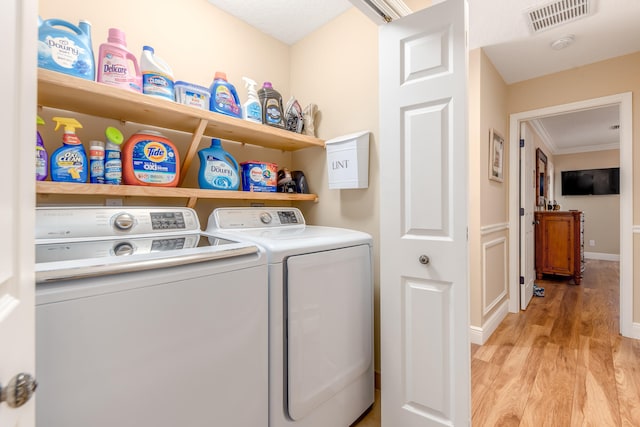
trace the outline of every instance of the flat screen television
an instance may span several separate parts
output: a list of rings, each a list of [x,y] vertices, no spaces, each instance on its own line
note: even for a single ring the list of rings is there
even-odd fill
[[[619,194],[619,168],[592,169],[586,170],[561,171],[561,187],[563,196],[582,195],[598,195]]]

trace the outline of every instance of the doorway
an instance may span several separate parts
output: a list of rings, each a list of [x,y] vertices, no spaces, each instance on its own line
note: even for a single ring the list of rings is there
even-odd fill
[[[513,114],[510,117],[510,146],[515,148],[510,151],[510,170],[509,181],[515,183],[519,182],[519,149],[514,149],[520,146],[519,136],[521,123],[542,117],[613,105],[619,105],[620,125],[620,285],[620,331],[623,336],[640,339],[640,329],[633,327],[633,232],[632,211],[633,207],[632,115],[631,92],[614,95]],[[520,256],[519,252],[520,235],[517,231],[509,236],[509,288],[510,294],[509,311],[515,313],[520,311]],[[520,189],[518,185],[511,185],[509,192],[509,221],[513,230],[519,230],[520,214]]]

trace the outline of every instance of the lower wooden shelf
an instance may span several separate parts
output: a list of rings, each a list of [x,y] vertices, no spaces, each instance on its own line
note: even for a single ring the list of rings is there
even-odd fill
[[[145,197],[184,198],[188,199],[187,206],[194,207],[198,199],[256,200],[267,201],[307,201],[318,202],[317,194],[301,194],[234,191],[229,191],[171,187],[159,187],[124,185],[105,185],[55,182],[47,181],[36,182],[36,193],[43,195],[51,194],[60,195],[124,197],[128,196]]]

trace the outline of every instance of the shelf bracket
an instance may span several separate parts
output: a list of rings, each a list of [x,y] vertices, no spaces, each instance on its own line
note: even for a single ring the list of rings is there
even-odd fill
[[[204,119],[200,119],[199,125],[193,134],[193,137],[191,143],[183,161],[181,168],[179,183],[178,185],[181,186],[194,158],[199,146],[201,140],[204,134],[208,121]]]
[[[197,197],[189,197],[187,204],[187,207],[190,208],[194,209],[198,199]]]

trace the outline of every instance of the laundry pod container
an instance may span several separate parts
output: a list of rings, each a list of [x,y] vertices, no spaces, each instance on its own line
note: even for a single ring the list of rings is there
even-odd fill
[[[145,130],[132,135],[126,142],[122,153],[123,161],[123,176],[125,184],[130,185],[172,187],[177,186],[180,174],[180,164],[178,151],[174,144],[160,133],[155,131]]]

